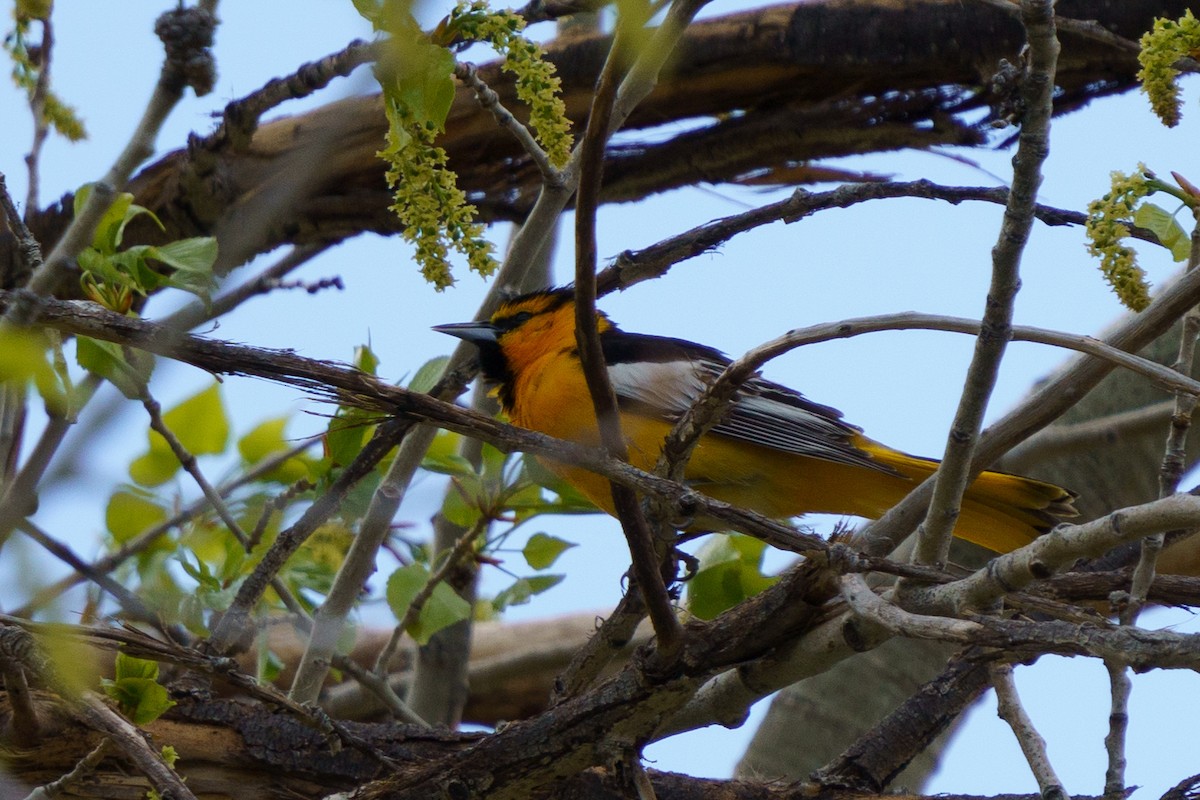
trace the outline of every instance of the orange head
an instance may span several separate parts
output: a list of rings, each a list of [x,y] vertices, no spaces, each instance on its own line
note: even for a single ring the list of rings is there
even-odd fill
[[[489,320],[435,326],[434,330],[452,335],[475,344],[479,349],[481,370],[486,379],[499,385],[500,400],[506,409],[512,408],[511,387],[516,376],[534,366],[539,360],[576,352],[574,295],[572,287],[564,287],[533,292],[503,302]],[[603,314],[598,314],[598,328],[602,332],[614,327]]]

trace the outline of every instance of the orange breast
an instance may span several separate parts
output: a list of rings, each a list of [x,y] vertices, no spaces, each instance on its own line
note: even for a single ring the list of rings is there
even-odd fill
[[[720,436],[708,435],[699,442],[684,474],[687,482],[708,496],[779,518],[814,512],[875,515],[892,505],[913,484],[908,480],[866,470],[788,454]],[[598,446],[599,440],[591,399],[575,359],[549,358],[539,368],[524,370],[514,387],[518,401],[511,415],[515,424],[586,445]],[[622,413],[622,429],[629,451],[629,462],[642,470],[653,470],[664,439],[672,427],[668,422],[631,413]],[[541,459],[545,465],[611,515],[613,508],[608,480],[578,467]],[[879,492],[879,480],[895,486],[891,491]]]

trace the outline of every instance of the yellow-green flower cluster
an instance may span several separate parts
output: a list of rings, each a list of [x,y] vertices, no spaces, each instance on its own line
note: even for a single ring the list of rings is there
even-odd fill
[[[1172,65],[1180,58],[1195,54],[1200,48],[1200,21],[1195,18],[1189,8],[1179,20],[1156,19],[1152,30],[1143,35],[1140,41],[1139,61],[1142,65],[1137,77],[1142,84],[1141,88],[1149,97],[1152,108],[1166,126],[1173,127],[1178,124],[1180,117],[1180,92],[1177,80],[1179,73]]]
[[[553,65],[546,59],[542,47],[521,35],[525,25],[524,19],[511,11],[491,11],[483,0],[475,0],[469,3],[460,3],[448,17],[448,28],[473,41],[487,42],[505,57],[504,69],[516,76],[515,86],[518,98],[530,108],[530,124],[538,141],[545,150],[552,165],[560,169],[567,163],[572,145],[571,126],[560,93],[561,82]]]
[[[484,276],[491,275],[497,265],[491,253],[491,244],[484,237],[484,226],[475,221],[476,211],[455,183],[455,174],[446,167],[447,157],[445,150],[432,144],[441,127],[429,122],[416,122],[403,106],[390,101],[386,104],[389,123],[386,148],[378,154],[390,164],[386,175],[389,185],[394,191],[395,202],[391,207],[404,226],[403,237],[417,247],[415,257],[425,278],[440,291],[453,284],[448,258],[451,247],[466,256],[470,268]]]
[[[486,276],[497,268],[489,243],[483,238],[484,226],[474,221],[476,210],[456,184],[456,175],[448,169],[446,152],[433,144],[443,129],[455,95],[453,57],[448,47],[463,40],[486,41],[505,56],[505,68],[516,75],[517,96],[531,108],[531,127],[554,167],[564,166],[569,159],[571,143],[564,105],[558,95],[560,82],[539,46],[521,36],[525,20],[510,11],[492,12],[482,0],[461,4],[429,34],[421,30],[404,0],[355,0],[355,6],[378,31],[387,32],[391,46],[374,66],[383,91],[389,126],[385,148],[377,154],[389,164],[387,179],[394,192],[393,208],[403,225],[403,236],[416,246],[416,258],[424,276],[440,291],[454,282],[447,257],[451,248],[465,256],[471,269]]]
[[[1090,240],[1087,247],[1089,253],[1099,258],[1102,273],[1122,303],[1133,311],[1140,311],[1150,304],[1149,287],[1144,271],[1136,264],[1136,251],[1121,243],[1130,233],[1128,224],[1133,218],[1136,203],[1153,191],[1147,179],[1145,165],[1139,164],[1135,175],[1112,172],[1112,190],[1089,204],[1086,234]]]
[[[25,91],[31,102],[35,97],[41,67],[39,61],[30,52],[27,41],[31,21],[44,19],[50,14],[50,2],[36,2],[32,0],[22,0],[14,10],[15,27],[4,39],[4,47],[13,62],[12,79],[17,86]],[[41,115],[44,122],[69,141],[78,141],[86,138],[86,130],[75,109],[66,103],[50,89],[46,88],[42,95]]]

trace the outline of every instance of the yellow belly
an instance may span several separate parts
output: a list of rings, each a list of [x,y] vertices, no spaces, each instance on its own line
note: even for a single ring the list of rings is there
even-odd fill
[[[857,434],[850,440],[891,472],[801,456],[709,433],[699,442],[685,471],[685,481],[705,495],[776,518],[789,518],[811,513],[828,513],[876,518],[892,507],[936,468],[937,462],[904,454]],[[1050,526],[1042,510],[1065,496],[1062,489],[1041,482],[1002,473],[985,472],[969,488],[954,535],[1002,553],[1026,544]],[[511,413],[513,424],[586,445],[597,446],[599,442],[590,396],[573,359],[554,358],[552,353],[544,367],[525,370],[523,382],[516,387],[520,401]],[[670,425],[666,421],[622,412],[622,430],[628,446],[630,464],[647,471],[653,470]],[[540,459],[544,465],[576,488],[601,509],[614,513],[608,480],[578,467]],[[713,526],[700,519],[692,527],[697,530],[712,530]]]

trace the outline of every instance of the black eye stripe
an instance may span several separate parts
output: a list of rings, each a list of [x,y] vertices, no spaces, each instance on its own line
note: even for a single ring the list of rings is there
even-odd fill
[[[507,331],[515,329],[533,317],[532,313],[528,311],[521,311],[511,316],[497,320],[493,323],[499,330]]]

